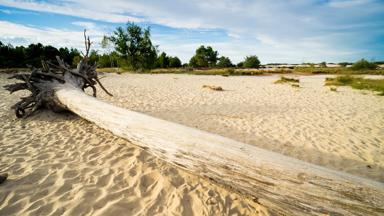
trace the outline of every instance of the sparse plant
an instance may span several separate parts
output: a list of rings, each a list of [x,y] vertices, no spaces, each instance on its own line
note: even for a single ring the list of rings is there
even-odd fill
[[[283,76],[282,75],[278,81],[277,79],[274,83],[276,84],[287,83],[298,83],[300,82],[299,79],[291,78]]]
[[[384,79],[366,79],[359,77],[355,77],[347,75],[343,75],[345,76],[340,76],[333,78],[326,78],[325,83],[325,85],[330,86],[330,85],[337,86],[350,86],[353,88],[363,90],[363,89],[368,90],[376,91],[380,93],[378,94],[384,96]]]

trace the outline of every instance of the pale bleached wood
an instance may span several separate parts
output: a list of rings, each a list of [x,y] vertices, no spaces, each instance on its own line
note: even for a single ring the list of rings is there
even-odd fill
[[[258,202],[268,207],[272,213],[288,215],[316,215],[322,213],[333,215],[384,215],[384,187],[382,183],[336,171],[308,163],[256,147],[206,132],[114,106],[90,96],[66,83],[56,88],[55,93],[58,100],[70,110],[85,119],[143,148],[162,159],[200,176],[206,177],[216,182],[248,196],[255,197]]]

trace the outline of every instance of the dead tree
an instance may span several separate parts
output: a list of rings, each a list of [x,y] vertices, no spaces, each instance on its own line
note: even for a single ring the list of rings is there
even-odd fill
[[[71,70],[63,61],[58,58],[58,66],[44,61],[42,69],[33,69],[31,74],[19,74],[11,76],[24,82],[5,86],[11,92],[26,89],[33,93],[29,96],[24,98],[14,106],[17,117],[27,117],[40,107],[44,106],[56,110],[70,110],[85,119],[123,138],[174,165],[225,186],[237,192],[247,195],[268,208],[272,214],[285,215],[318,215],[322,214],[337,215],[384,215],[384,184],[382,183],[307,163],[302,161],[216,135],[114,106],[104,102],[84,93],[84,89],[89,87],[93,88],[93,96],[96,96],[96,82],[109,94],[98,80],[95,65],[88,65],[88,55],[91,42],[86,38],[86,53],[76,69]]]
[[[11,107],[15,110],[17,118],[29,117],[33,112],[42,107],[45,107],[54,111],[60,111],[67,110],[66,106],[56,99],[54,94],[55,88],[59,84],[63,85],[68,84],[81,89],[84,91],[87,88],[92,88],[94,97],[96,97],[96,89],[95,85],[98,84],[108,95],[113,96],[104,87],[99,80],[96,71],[96,63],[92,65],[89,62],[89,53],[91,45],[90,39],[86,36],[86,32],[84,29],[84,37],[86,52],[76,69],[71,69],[69,65],[59,58],[61,57],[56,56],[57,64],[53,64],[52,62],[42,60],[42,68],[32,68],[30,73],[17,74],[8,78],[23,81],[20,83],[10,84],[3,87],[11,93],[21,90],[28,90],[32,93],[28,96],[20,99],[22,100]]]

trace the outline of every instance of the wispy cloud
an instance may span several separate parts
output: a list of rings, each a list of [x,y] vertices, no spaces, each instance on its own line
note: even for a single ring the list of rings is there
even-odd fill
[[[109,33],[105,30],[98,28],[100,21],[122,25],[128,20],[151,25],[158,25],[176,29],[189,30],[191,35],[196,35],[202,30],[210,30],[201,34],[207,36],[192,41],[183,33],[172,31],[153,34],[154,40],[160,45],[160,49],[170,52],[174,55],[180,55],[186,62],[193,53],[198,44],[211,44],[219,49],[219,52],[232,58],[235,62],[241,60],[245,55],[257,54],[265,61],[280,61],[285,60],[291,62],[328,60],[333,61],[355,60],[362,57],[369,58],[384,58],[384,54],[380,54],[379,50],[383,48],[384,29],[384,3],[379,0],[330,0],[326,1],[312,0],[305,1],[297,0],[293,1],[277,0],[272,2],[265,0],[252,1],[244,0],[214,0],[210,1],[202,0],[189,1],[185,0],[147,0],[137,1],[115,0],[93,0],[92,2],[85,0],[40,1],[34,0],[0,0],[0,5],[22,9],[59,14],[82,18],[83,20],[70,22],[74,25],[92,29],[99,33]],[[226,38],[216,36],[217,31],[224,32]]]
[[[77,31],[65,30],[54,28],[39,28],[18,24],[13,23],[5,21],[0,21],[0,29],[7,29],[7,31],[2,32],[0,36],[0,40],[4,43],[10,43],[14,45],[26,45],[32,43],[42,43],[47,45],[51,45],[57,47],[73,47],[81,50],[85,47],[82,40],[83,38],[83,31]],[[103,32],[93,32],[95,31],[89,33],[91,38],[95,41],[100,41],[103,34]],[[99,44],[95,43],[94,48],[99,48]]]
[[[81,17],[89,19],[111,22],[127,22],[128,20],[136,22],[142,21],[141,19],[132,16],[111,12],[107,10],[99,10],[97,6],[95,6],[98,2],[90,2],[60,1],[49,2],[29,0],[0,0],[0,4],[5,6],[42,12],[46,12],[66,15],[70,16]]]

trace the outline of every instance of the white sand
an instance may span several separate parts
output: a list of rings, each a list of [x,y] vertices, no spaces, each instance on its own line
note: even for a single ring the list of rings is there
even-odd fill
[[[104,215],[240,215],[268,215],[266,209],[250,199],[178,169],[160,160],[122,139],[118,138],[94,125],[71,114],[56,114],[48,111],[42,112],[28,119],[22,120],[16,119],[9,106],[18,101],[18,96],[25,95],[19,93],[12,95],[1,89],[0,116],[2,122],[0,128],[0,173],[9,173],[9,179],[0,186],[0,215]],[[5,79],[5,75],[0,75],[0,86],[11,82]]]
[[[329,88],[324,86],[324,80],[326,76],[300,76],[300,88],[295,88],[287,84],[272,84],[280,77],[276,76],[231,77],[213,76],[179,75],[157,75],[107,74],[103,81],[111,90],[116,97],[112,98],[100,93],[103,99],[122,107],[145,113],[154,116],[211,132],[320,165],[384,182],[384,96],[378,96],[371,92],[355,90],[348,87],[338,87],[338,92],[332,92]],[[213,91],[203,87],[203,85],[221,86],[226,91]]]
[[[10,95],[1,89],[0,115],[2,122],[0,137],[0,172],[9,172],[10,180],[0,187],[0,215],[26,214],[37,215],[46,215],[50,213],[69,215],[87,214],[92,215],[150,215],[159,214],[194,215],[264,214],[266,210],[255,202],[166,164],[126,141],[118,138],[75,116],[42,112],[29,119],[18,121],[9,106],[17,101],[20,94]],[[102,81],[115,96],[111,98],[99,91],[100,97],[114,104],[161,118],[205,130],[324,166],[384,182],[384,97],[374,95],[370,92],[353,90],[347,87],[338,88],[338,92],[333,92],[323,85],[324,76],[310,76],[300,77],[302,88],[296,88],[283,84],[272,84],[278,76],[246,77],[200,76],[188,75],[157,75],[107,74]],[[214,91],[201,87],[205,85],[222,86],[225,91]],[[0,74],[0,85],[11,82]]]

